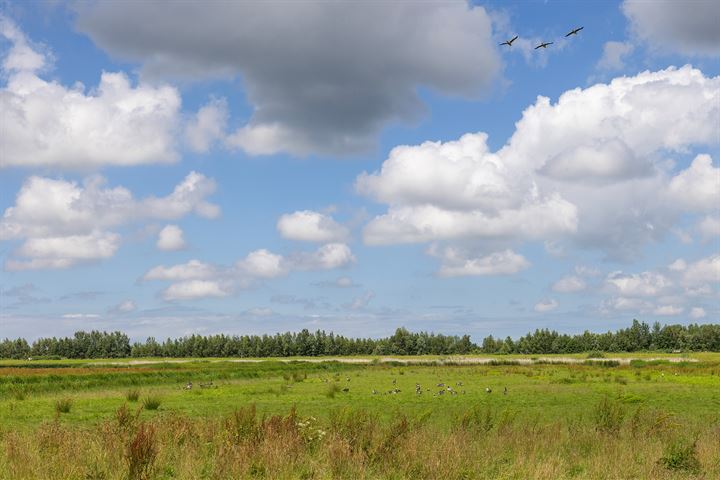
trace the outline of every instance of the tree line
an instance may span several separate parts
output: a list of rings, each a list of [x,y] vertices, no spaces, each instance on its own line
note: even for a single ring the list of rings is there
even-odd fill
[[[22,359],[29,358],[73,358],[178,357],[277,357],[306,356],[462,354],[475,353],[510,354],[557,354],[595,351],[610,352],[628,352],[652,350],[676,351],[720,351],[720,324],[661,325],[656,322],[651,328],[647,323],[634,320],[630,327],[607,333],[594,333],[587,331],[577,335],[560,334],[554,330],[540,329],[514,340],[510,337],[501,340],[488,335],[479,346],[472,342],[469,335],[453,336],[423,332],[415,333],[399,327],[391,337],[377,339],[365,338],[351,338],[322,331],[311,332],[306,329],[296,333],[289,332],[272,335],[194,335],[158,342],[153,336],[142,342],[131,343],[129,337],[121,332],[77,331],[73,337],[57,338],[41,338],[30,344],[24,339],[6,339],[0,342],[0,358]]]

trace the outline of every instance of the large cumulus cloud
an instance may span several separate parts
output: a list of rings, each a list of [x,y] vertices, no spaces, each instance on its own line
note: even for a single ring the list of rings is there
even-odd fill
[[[525,111],[508,143],[496,152],[489,150],[485,133],[467,134],[455,141],[395,147],[377,172],[360,174],[356,183],[357,191],[389,206],[387,212],[375,217],[364,228],[364,240],[370,244],[421,242],[460,242],[475,249],[476,257],[534,240],[570,242],[603,251],[610,257],[627,259],[638,253],[647,242],[662,238],[684,214],[717,213],[720,196],[720,172],[708,155],[698,155],[687,168],[674,168],[667,155],[684,155],[690,147],[718,144],[717,126],[720,122],[720,77],[707,77],[700,71],[687,66],[614,79],[609,83],[564,92],[555,104],[543,96]]]
[[[89,2],[77,4],[77,26],[110,54],[143,63],[144,75],[196,77],[241,75],[247,98],[255,109],[250,120],[227,138],[227,142],[252,154],[270,154],[283,151],[302,155],[312,153],[339,154],[355,153],[373,147],[378,130],[392,121],[414,121],[423,110],[416,88],[427,87],[443,94],[477,97],[499,71],[500,63],[491,34],[491,21],[483,7],[473,7],[462,1],[421,3],[411,2],[226,2],[204,1]]]
[[[106,165],[135,165],[149,163],[165,163],[177,160],[175,135],[181,102],[179,93],[173,86],[142,83],[134,85],[125,74],[104,72],[96,89],[90,90],[80,83],[67,87],[56,81],[43,79],[42,71],[48,67],[48,57],[37,47],[33,46],[20,29],[9,19],[0,14],[0,39],[4,38],[10,42],[2,63],[2,74],[6,81],[0,89],[0,109],[2,116],[0,131],[0,167],[20,166],[31,167],[49,166],[53,167],[86,169]]]

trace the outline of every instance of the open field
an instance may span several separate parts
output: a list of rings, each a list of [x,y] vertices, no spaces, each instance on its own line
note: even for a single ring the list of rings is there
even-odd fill
[[[409,363],[385,362],[367,356],[336,361],[204,359],[135,359],[79,361],[0,361],[0,479],[251,478],[720,478],[720,354],[701,353],[685,355],[637,354],[588,361],[584,355],[449,357],[401,357]]]

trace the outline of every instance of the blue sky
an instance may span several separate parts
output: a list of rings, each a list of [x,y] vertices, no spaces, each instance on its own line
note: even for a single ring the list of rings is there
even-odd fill
[[[615,2],[263,3],[185,2],[4,2],[0,21],[1,87],[0,164],[0,337],[67,335],[79,329],[125,330],[134,338],[179,336],[191,333],[258,333],[323,329],[354,336],[385,336],[399,326],[456,334],[517,336],[545,326],[565,332],[614,329],[637,319],[667,323],[717,322],[720,315],[720,170],[718,166],[720,135],[720,6],[712,1],[654,3],[631,0]],[[520,37],[510,48],[497,44],[516,35]],[[563,36],[579,25],[585,27],[574,37]],[[546,49],[533,49],[541,41],[555,42]]]

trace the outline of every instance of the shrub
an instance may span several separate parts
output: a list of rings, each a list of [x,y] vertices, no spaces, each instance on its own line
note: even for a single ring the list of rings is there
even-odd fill
[[[72,399],[68,398],[64,398],[62,399],[56,400],[55,405],[55,409],[58,414],[63,413],[69,413],[72,407]]]
[[[128,390],[125,395],[126,399],[131,402],[135,402],[138,401],[140,395],[138,390],[136,389],[131,389],[133,390]]]
[[[588,352],[586,358],[591,359],[600,359],[605,358],[605,356],[604,352],[595,350],[597,351],[592,351]]]
[[[620,362],[616,360],[604,360],[600,359],[596,360],[588,359],[583,362],[584,365],[611,368],[620,366]]]
[[[144,408],[148,410],[157,410],[161,404],[161,399],[156,396],[152,395],[144,398],[143,403]]]
[[[674,440],[666,449],[664,456],[660,458],[659,463],[663,465],[667,469],[679,471],[683,471],[695,474],[699,474],[701,467],[700,462],[697,457],[696,440],[691,442],[687,439],[681,439]]]
[[[30,359],[33,361],[37,361],[56,360],[61,360],[64,358],[58,355],[41,355],[39,356],[34,356]]]
[[[596,428],[600,431],[611,433],[619,431],[625,415],[625,410],[619,402],[611,399],[607,396],[604,396],[596,406],[593,413]]]

